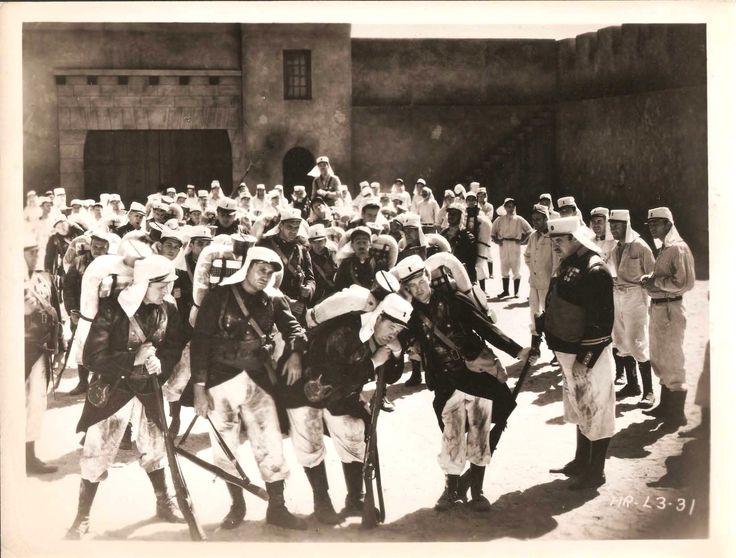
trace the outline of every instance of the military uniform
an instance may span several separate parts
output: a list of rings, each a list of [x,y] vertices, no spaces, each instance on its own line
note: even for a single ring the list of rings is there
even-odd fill
[[[581,488],[598,486],[606,481],[603,472],[608,445],[615,429],[614,369],[611,343],[614,314],[613,297],[613,283],[610,273],[589,236],[576,216],[549,221],[550,236],[572,234],[582,245],[580,249],[564,258],[551,282],[546,302],[544,331],[549,348],[554,351],[563,371],[563,405],[565,421],[578,425],[578,446],[575,460],[556,472],[580,476],[572,487]]]

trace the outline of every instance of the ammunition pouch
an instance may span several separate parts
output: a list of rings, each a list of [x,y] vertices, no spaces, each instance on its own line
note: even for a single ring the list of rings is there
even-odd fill
[[[241,370],[256,370],[263,369],[266,365],[267,359],[271,359],[274,349],[270,339],[253,338],[240,341],[234,340],[219,340],[214,342],[212,350],[213,360],[218,364],[227,366]]]

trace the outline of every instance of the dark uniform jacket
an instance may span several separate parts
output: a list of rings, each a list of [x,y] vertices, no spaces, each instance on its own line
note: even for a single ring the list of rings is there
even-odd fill
[[[338,177],[334,175],[328,175],[327,179],[323,180],[321,176],[315,177],[312,182],[312,189],[310,197],[315,197],[319,194],[316,193],[321,189],[334,194],[339,195],[339,190],[340,182]],[[335,205],[336,197],[333,199],[329,196],[324,196],[324,200],[327,205],[331,207]]]
[[[111,416],[136,396],[143,403],[147,417],[163,428],[158,416],[151,379],[142,365],[134,366],[137,349],[142,345],[130,326],[130,321],[115,297],[101,300],[98,312],[91,326],[83,351],[83,362],[86,367],[101,376],[102,381],[111,385],[110,398],[106,405],[99,408],[92,405],[86,400],[76,432],[85,431],[88,427]],[[143,332],[156,349],[156,356],[160,359],[162,371],[158,382],[163,384],[168,378],[180,357],[185,343],[182,332],[181,318],[174,304],[164,301],[161,305],[141,304],[135,315]]]
[[[239,285],[217,287],[207,293],[198,312],[191,343],[191,370],[193,383],[204,382],[206,387],[210,388],[228,380],[245,370],[258,385],[273,395],[276,389],[269,377],[269,366],[273,348],[271,336],[274,325],[282,335],[285,345],[281,363],[294,352],[303,353],[306,347],[307,340],[305,331],[290,312],[287,300],[280,294],[272,296],[263,291],[252,294],[248,293]],[[253,318],[266,338],[262,339],[243,314],[233,293],[233,288],[239,291],[249,315]]]
[[[359,333],[362,327],[361,314],[349,313],[326,321],[310,331],[308,348],[304,360],[304,372],[301,380],[294,384],[288,406],[295,407],[307,405],[326,409],[335,415],[350,415],[358,418],[369,419],[366,409],[360,401],[359,397],[364,385],[377,377],[371,358],[377,347],[371,338],[364,342],[360,340]],[[304,395],[303,383],[321,376],[321,383],[331,385],[334,391],[324,401],[310,404]],[[394,383],[399,379],[403,371],[403,355],[399,359],[392,354],[384,365],[384,376],[387,383]]]
[[[544,331],[548,345],[551,350],[577,355],[575,360],[592,368],[605,347],[612,342],[611,334],[614,320],[613,289],[613,280],[602,259],[593,251],[587,250],[582,254],[573,254],[562,261],[555,276],[551,280],[546,302],[546,311],[544,317]]]
[[[301,213],[301,217],[306,220],[309,217],[311,208],[310,201],[309,197],[305,197],[304,199],[298,201],[296,200],[292,200],[292,207],[299,210]]]
[[[337,267],[329,251],[325,250],[322,255],[318,255],[310,249],[309,253],[311,258],[315,281],[315,291],[311,303],[312,306],[320,302],[338,290],[335,284],[335,276]]]
[[[275,251],[281,259],[284,265],[283,278],[280,289],[286,295],[291,305],[299,301],[305,303],[310,301],[313,295],[316,285],[310,256],[308,248],[296,242],[287,243],[277,234],[262,238],[257,244]],[[310,293],[306,300],[301,300],[300,286],[308,287]]]
[[[448,288],[434,288],[429,302],[425,305],[415,300],[411,303],[414,308],[407,331],[401,335],[404,342],[416,341],[419,345],[428,387],[435,392],[434,406],[439,420],[445,403],[456,389],[468,394],[493,400],[493,422],[499,422],[509,415],[514,406],[509,388],[489,374],[470,371],[465,364],[465,360],[474,360],[485,349],[489,349],[487,342],[514,357],[518,354],[522,347],[508,337],[480,311],[469,297],[462,293]],[[450,349],[434,332],[436,328],[451,340],[458,350]],[[433,326],[424,321],[421,316],[426,316]]]
[[[122,238],[124,235],[132,231],[139,230],[141,230],[141,227],[135,227],[129,222],[115,230],[115,233]]]
[[[343,260],[337,270],[335,277],[335,286],[337,291],[341,290],[350,286],[350,285],[357,284],[370,290],[373,285],[377,268],[376,264],[373,258],[369,257],[364,262],[360,262],[356,255],[347,257]]]
[[[229,227],[225,227],[221,225],[219,221],[216,221],[215,225],[215,229],[214,236],[222,234],[231,235],[239,232],[238,223],[237,218]]]
[[[63,236],[57,233],[51,235],[47,243],[44,264],[44,270],[54,274],[64,275],[64,269],[61,263],[64,256],[72,240],[83,233],[82,229],[70,223],[68,236]]]

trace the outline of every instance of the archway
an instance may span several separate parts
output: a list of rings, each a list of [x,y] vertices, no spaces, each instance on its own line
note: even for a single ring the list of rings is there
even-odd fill
[[[289,199],[295,185],[305,185],[307,192],[311,197],[311,185],[312,179],[307,173],[314,167],[315,161],[314,155],[307,149],[300,147],[294,147],[287,152],[283,159],[283,177],[284,195]]]

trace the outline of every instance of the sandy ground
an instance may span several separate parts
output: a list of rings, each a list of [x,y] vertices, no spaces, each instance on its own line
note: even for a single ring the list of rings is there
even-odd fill
[[[211,541],[413,541],[451,541],[700,538],[707,536],[709,506],[708,491],[709,440],[678,437],[677,433],[653,432],[654,423],[635,408],[638,397],[622,401],[617,407],[617,433],[608,452],[607,484],[596,491],[569,491],[565,477],[550,474],[547,469],[566,463],[574,453],[575,429],[562,422],[560,369],[550,364],[551,354],[546,348],[519,396],[517,408],[487,471],[484,488],[494,510],[480,515],[462,507],[447,513],[434,512],[433,506],[443,489],[443,475],[437,463],[441,436],[431,407],[432,394],[424,388],[407,388],[402,385],[408,374],[387,392],[396,405],[396,412],[380,414],[379,441],[386,512],[386,523],[373,531],[360,530],[358,518],[334,528],[319,525],[310,515],[313,507],[307,478],[297,464],[288,439],[284,445],[291,471],[286,487],[287,504],[293,512],[309,519],[309,531],[292,532],[265,525],[265,502],[247,495],[247,521],[235,531],[218,531],[217,526],[230,506],[224,482],[187,461],[180,460],[199,518]],[[74,433],[83,399],[50,395],[42,439],[38,444],[38,456],[60,467],[56,474],[25,479],[26,507],[18,510],[36,525],[44,525],[43,538],[60,541],[75,515],[79,480],[80,435]],[[124,540],[187,541],[186,526],[159,523],[154,519],[154,497],[149,482],[138,464],[135,450],[120,453],[107,481],[100,486],[92,511],[92,540]],[[690,386],[686,408],[690,424],[699,422],[700,410],[693,403],[696,382],[701,372],[708,331],[707,282],[699,281],[686,298],[689,322],[686,337],[687,373]],[[521,298],[492,303],[502,328],[523,345],[529,345],[527,286],[524,278]],[[335,508],[341,509],[345,493],[341,466],[328,438],[327,466]],[[211,459],[205,423],[199,420],[187,444],[203,458]],[[241,448],[242,464],[251,478],[262,485],[247,443]],[[59,389],[64,393],[76,384],[76,370],[68,369]],[[487,290],[494,295],[501,290],[498,275]],[[181,418],[185,426],[194,414],[185,407]],[[511,383],[519,373],[519,366],[510,367]]]

